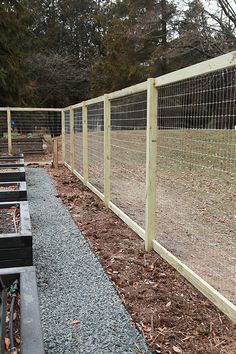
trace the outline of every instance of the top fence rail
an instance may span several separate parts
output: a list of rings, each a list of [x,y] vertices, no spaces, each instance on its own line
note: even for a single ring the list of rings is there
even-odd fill
[[[231,52],[206,61],[181,69],[155,78],[155,86],[160,87],[169,84],[203,75],[222,69],[231,67],[236,65],[236,51]],[[111,100],[130,95],[141,92],[147,90],[147,81],[134,85],[130,86],[126,88],[116,91],[107,94],[109,100]],[[66,110],[70,108],[74,109],[77,108],[82,107],[83,104],[88,105],[100,102],[103,100],[103,96],[99,96],[83,102],[64,108]]]

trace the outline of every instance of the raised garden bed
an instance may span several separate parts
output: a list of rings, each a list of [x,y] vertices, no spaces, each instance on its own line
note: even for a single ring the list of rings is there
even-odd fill
[[[25,168],[23,167],[8,167],[8,168],[0,166],[0,182],[10,182],[21,181],[25,181]]]
[[[42,154],[47,152],[44,149],[44,141],[43,137],[32,137],[28,138],[22,137],[24,138],[13,138],[12,141],[12,150],[13,154],[25,153],[28,154]],[[0,148],[0,153],[7,153],[8,149],[8,143],[7,139],[1,139]]]
[[[20,167],[24,167],[24,159],[22,158],[18,158],[12,159],[10,160],[6,158],[7,159],[1,159],[0,162],[0,167],[3,168]]]
[[[17,155],[12,155],[14,156],[10,155],[1,155],[0,157],[0,161],[5,160],[9,161],[13,160],[24,159],[24,154],[21,154]]]
[[[33,264],[32,255],[32,241],[31,226],[29,210],[28,206],[28,202],[24,201],[25,202],[0,202],[0,268],[23,266],[29,266]]]
[[[44,354],[42,334],[40,319],[39,304],[38,299],[36,278],[35,271],[35,267],[18,267],[20,268],[0,269],[1,313],[0,332],[0,337],[1,353],[9,353],[9,352],[25,354]],[[14,347],[16,351],[12,351]]]
[[[27,193],[26,186],[26,182],[0,182],[0,202],[7,202],[22,201],[26,201],[27,199]]]

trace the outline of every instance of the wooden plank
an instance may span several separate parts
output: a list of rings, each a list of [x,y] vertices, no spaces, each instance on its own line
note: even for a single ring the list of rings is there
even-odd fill
[[[64,109],[61,113],[61,120],[62,128],[61,126],[62,132],[62,163],[64,163],[65,159],[65,142],[66,144],[65,139],[65,112]]]
[[[88,116],[87,107],[84,101],[82,109],[83,134],[82,132],[83,140],[83,172],[84,182],[83,180],[84,185],[87,185],[88,179],[88,120],[87,122]]]
[[[104,98],[103,94],[102,96],[97,97],[89,99],[90,100],[85,101],[86,106],[87,105],[90,105],[98,103],[103,102]]]
[[[233,321],[236,322],[236,306],[233,304],[215,289],[183,263],[180,260],[167,250],[155,240],[153,240],[153,249],[165,260],[172,266],[203,294],[205,296],[214,304]]]
[[[103,202],[104,200],[104,195],[96,188],[89,182],[88,181],[87,186],[92,192],[94,192]]]
[[[147,87],[147,81],[140,83],[123,89],[121,90],[116,91],[108,94],[108,98],[111,100],[112,99],[114,99],[129,95],[135,94],[141,92],[146,91]]]
[[[74,165],[75,151],[75,140],[74,123],[74,111],[71,107],[70,109],[70,163],[72,170],[74,169]]]
[[[11,155],[12,153],[12,141],[11,124],[11,111],[9,107],[7,109],[7,126],[8,142],[8,154]]]
[[[157,147],[157,90],[155,86],[155,79],[148,79],[147,96],[147,120],[146,143],[146,192],[145,215],[145,236],[146,234],[145,243],[145,247],[146,251],[150,251],[152,248],[152,242],[155,238],[156,230],[156,181]]]
[[[70,165],[66,162],[64,162],[64,166],[67,167],[71,172],[72,170],[72,169]]]
[[[173,72],[156,78],[155,81],[155,85],[158,87],[179,81],[184,80],[209,73],[218,70],[231,67],[236,65],[236,50],[227,54],[222,55],[212,59],[187,67]]]
[[[110,136],[111,132],[111,104],[108,95],[104,95],[104,202],[106,207],[108,207],[109,206],[111,190],[111,140]]]
[[[36,112],[34,111],[43,112],[47,111],[50,112],[60,112],[64,109],[62,108],[40,108],[28,107],[22,108],[24,107],[10,107],[10,110],[16,112]],[[7,108],[2,107],[1,111],[2,110],[7,110]]]
[[[79,179],[80,179],[80,181],[84,183],[84,177],[79,174],[76,170],[73,170],[74,175]]]
[[[145,230],[141,227],[126,214],[124,212],[111,202],[109,202],[109,208],[122,220],[135,232],[144,240],[145,240]]]

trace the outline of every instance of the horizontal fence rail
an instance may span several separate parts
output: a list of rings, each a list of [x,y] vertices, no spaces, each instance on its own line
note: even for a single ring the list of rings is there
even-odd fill
[[[146,251],[154,250],[179,272],[236,323],[236,268],[235,264],[236,244],[235,202],[236,188],[236,51],[227,54],[127,88],[95,98],[61,109],[55,110],[60,116],[61,128],[62,162],[115,213],[144,240]],[[0,133],[8,138],[8,147],[12,145],[11,118],[19,110],[14,108],[0,108]],[[37,108],[28,112],[37,114]]]

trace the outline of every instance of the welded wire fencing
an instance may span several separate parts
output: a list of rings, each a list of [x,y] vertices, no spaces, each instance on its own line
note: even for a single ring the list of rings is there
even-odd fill
[[[88,105],[87,109],[87,113],[88,143],[88,182],[92,184],[96,189],[102,193],[104,192],[104,130],[104,111],[103,102],[99,102],[94,104]]]
[[[157,205],[156,209],[158,230],[156,237],[159,242],[229,299],[236,304],[236,221],[235,217],[236,207],[236,132],[234,128],[236,124],[235,108],[236,104],[236,66],[165,85],[158,88],[158,97],[159,117],[157,145]]]
[[[33,156],[33,160],[48,160],[52,159],[53,153],[53,139],[61,137],[61,114],[60,110],[31,109],[17,108],[12,108],[5,112],[0,112],[0,131],[2,131],[0,141],[0,148],[2,153],[10,153],[15,154],[24,153],[27,158],[28,155]]]
[[[125,213],[143,228],[145,228],[145,193],[146,151],[146,132],[147,110],[147,91],[111,100],[111,187],[111,202],[117,206]]]
[[[227,55],[144,83],[94,99],[84,102],[81,122],[85,113],[87,134],[83,134],[80,150],[85,158],[82,170],[74,168],[83,182],[103,199],[108,206],[145,240],[147,250],[151,247],[179,271],[228,315],[236,321],[236,221],[235,217],[236,193],[236,101],[236,58],[232,53]],[[86,163],[89,177],[84,179],[86,175]],[[76,156],[74,166],[78,163]]]
[[[153,249],[175,268],[225,313],[236,322],[236,166],[236,51],[222,56],[145,82],[140,84],[71,106],[62,110],[62,161],[69,168],[96,194],[145,241],[146,251]],[[0,120],[0,143],[2,138],[9,139],[9,112],[0,108],[0,117],[6,117]],[[36,125],[32,120],[34,134],[40,132],[47,136],[44,129],[50,131],[49,126]]]

